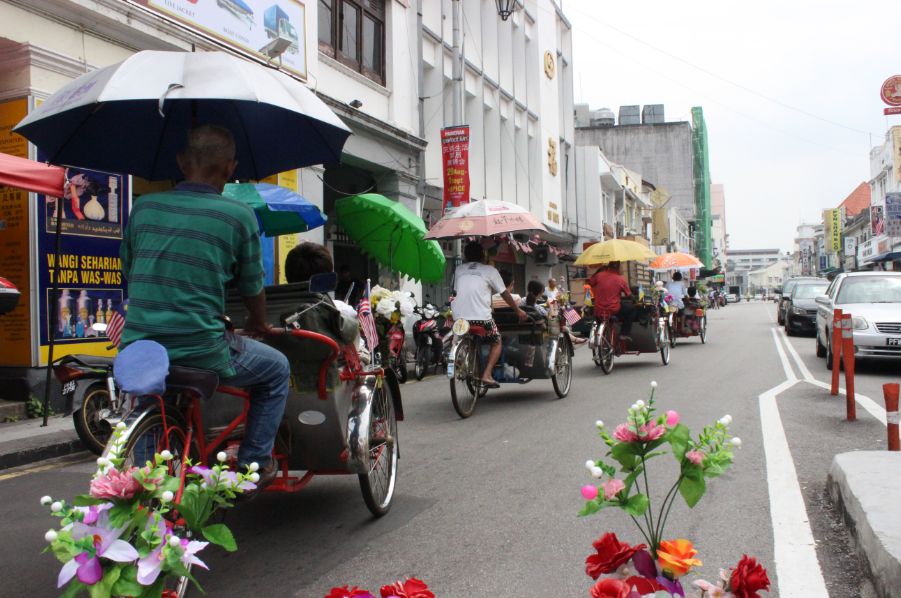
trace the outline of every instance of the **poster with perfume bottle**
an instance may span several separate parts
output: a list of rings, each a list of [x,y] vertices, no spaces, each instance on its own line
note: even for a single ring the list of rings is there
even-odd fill
[[[121,271],[120,245],[130,206],[129,177],[77,168],[70,168],[67,173],[75,188],[60,201],[37,194],[38,234],[37,270],[38,276],[40,364],[46,364],[48,339],[55,338],[54,359],[73,352],[100,355],[114,354],[107,348],[109,342],[105,332],[96,330],[95,324],[107,324],[112,313],[127,298],[126,281]],[[56,253],[56,218],[62,216],[59,256]],[[58,271],[59,295],[52,297],[53,277]],[[52,316],[55,310],[56,316],[55,325]]]

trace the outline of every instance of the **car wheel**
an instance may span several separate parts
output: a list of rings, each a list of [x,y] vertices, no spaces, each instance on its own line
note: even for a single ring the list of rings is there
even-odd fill
[[[829,337],[830,338],[828,329],[825,330],[825,335],[827,339],[826,353],[825,358],[826,356],[826,366],[828,370],[833,370],[833,357],[831,345],[828,341]]]
[[[820,341],[818,333],[815,332],[816,348],[816,355],[818,358],[822,358],[826,357],[826,349]]]

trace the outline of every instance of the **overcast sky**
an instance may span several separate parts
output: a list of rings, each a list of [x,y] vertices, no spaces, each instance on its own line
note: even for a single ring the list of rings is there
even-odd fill
[[[901,125],[901,117],[885,117],[879,93],[882,83],[890,75],[901,74],[901,0],[814,1],[806,0],[759,0],[753,3],[716,0],[562,0],[563,10],[573,25],[574,81],[576,102],[617,110],[620,105],[664,104],[666,121],[690,120],[690,107],[703,106],[708,129],[712,182],[725,185],[727,230],[732,249],[769,248],[791,249],[796,226],[802,221],[820,220],[820,210],[838,205],[860,182],[869,180],[869,148],[883,142],[888,125]]]

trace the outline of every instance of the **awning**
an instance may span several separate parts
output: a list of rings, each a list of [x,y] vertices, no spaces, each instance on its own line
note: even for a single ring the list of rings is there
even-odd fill
[[[886,262],[890,261],[901,260],[901,251],[893,251],[891,252],[887,252],[867,259],[866,262]]]

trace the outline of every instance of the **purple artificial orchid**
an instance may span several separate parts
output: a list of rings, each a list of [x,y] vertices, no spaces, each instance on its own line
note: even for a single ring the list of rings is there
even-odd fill
[[[245,480],[239,483],[237,473],[229,470],[224,470],[219,472],[218,481],[215,477],[215,472],[210,468],[200,465],[191,467],[188,471],[201,477],[207,487],[216,487],[217,485],[234,490],[246,491],[255,489],[256,485],[248,480]]]
[[[208,570],[209,568],[205,563],[195,556],[197,552],[201,551],[203,549],[209,544],[208,542],[194,541],[190,541],[186,539],[181,539],[181,546],[183,550],[183,554],[181,560],[183,564],[187,567],[194,565]]]
[[[104,504],[93,505],[86,507],[74,507],[74,510],[83,514],[82,523],[90,526],[96,524],[102,513],[110,509],[114,506],[112,502],[102,503]]]
[[[685,598],[685,594],[681,583],[677,580],[671,580],[661,574],[655,580],[668,591],[673,596],[680,596]]]
[[[119,539],[125,528],[111,529],[104,526],[108,521],[108,517],[104,517],[107,511],[100,511],[97,517],[98,525],[92,526],[77,522],[73,527],[73,539],[78,540],[87,537],[93,537],[93,550],[82,552],[63,565],[58,577],[58,589],[64,585],[77,575],[79,581],[87,585],[93,585],[100,581],[104,575],[99,558],[103,558],[118,562],[126,563],[134,561],[140,556],[137,551],[130,543]]]
[[[647,550],[642,550],[635,553],[632,558],[632,561],[636,571],[642,576],[649,579],[656,579],[658,574],[654,561]]]
[[[144,557],[140,558],[137,563],[138,569],[136,578],[139,584],[146,586],[152,585],[156,580],[161,571],[163,562],[162,549],[168,539],[167,528],[163,519],[157,515],[154,520],[148,521],[147,525],[148,529],[156,528],[156,534],[161,540],[160,545]]]

